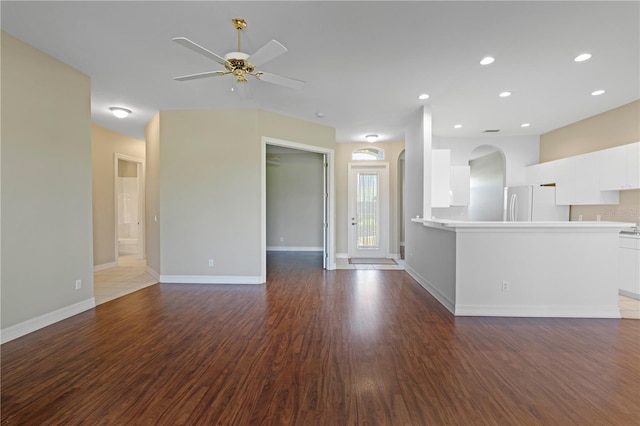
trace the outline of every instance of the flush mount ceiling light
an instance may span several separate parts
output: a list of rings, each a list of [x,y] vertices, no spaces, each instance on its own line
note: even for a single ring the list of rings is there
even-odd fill
[[[499,97],[504,97],[502,98],[508,97],[512,95],[512,92],[506,91],[499,93]]]
[[[480,61],[481,66],[482,65],[488,65],[494,62],[496,60],[492,57],[489,56],[485,57]]]
[[[425,100],[429,98],[429,95],[425,93],[418,95],[418,99],[423,100]]]
[[[370,135],[366,135],[365,138],[368,142],[373,143],[377,141],[379,136],[376,134],[368,134]]]
[[[129,115],[132,111],[128,109],[120,107],[110,107],[109,109],[113,114],[115,116],[120,119],[125,118]]]
[[[597,96],[601,95],[605,93],[605,90],[600,89],[600,90],[593,91],[591,94],[593,96]]]
[[[587,60],[591,58],[592,55],[588,53],[583,53],[574,58],[575,63],[576,62],[582,62]]]

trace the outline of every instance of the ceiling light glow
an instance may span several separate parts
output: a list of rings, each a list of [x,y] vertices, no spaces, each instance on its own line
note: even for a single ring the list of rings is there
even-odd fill
[[[600,90],[593,91],[591,94],[593,96],[597,96],[601,95],[605,93],[605,90],[600,89]]]
[[[463,127],[462,126],[461,124],[457,124],[453,126],[455,129],[459,129]]]
[[[129,115],[132,111],[128,109],[120,107],[110,107],[109,109],[113,114],[115,116],[120,119],[125,118]]]
[[[419,94],[418,99],[423,100],[425,100],[429,98],[429,95],[425,93],[424,93],[420,95]]]
[[[591,58],[592,55],[588,53],[583,53],[574,58],[575,63],[576,62],[582,62],[587,60]]]
[[[368,134],[370,135],[366,135],[365,138],[368,142],[373,143],[377,141],[378,139],[378,135],[376,134]]]
[[[499,97],[507,97],[511,96],[512,92],[506,91],[499,93]]]
[[[521,127],[525,128],[530,126],[530,123],[525,123],[521,124]]]
[[[492,57],[489,56],[485,57],[480,61],[481,66],[482,65],[488,65],[494,62],[496,60]]]

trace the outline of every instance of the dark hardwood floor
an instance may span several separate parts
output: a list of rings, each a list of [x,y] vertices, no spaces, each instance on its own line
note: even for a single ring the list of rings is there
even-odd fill
[[[541,425],[638,425],[640,421],[640,321],[622,320],[479,318],[455,318],[403,271],[359,270],[322,271],[316,254],[270,254],[267,286],[189,285],[157,284],[2,345],[1,422],[16,425]]]

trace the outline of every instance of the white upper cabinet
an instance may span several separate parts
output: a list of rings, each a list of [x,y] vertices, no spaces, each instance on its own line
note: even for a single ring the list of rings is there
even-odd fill
[[[635,189],[640,189],[640,142],[624,145],[600,151],[597,152],[601,154],[600,163],[599,189],[603,191]]]
[[[470,166],[451,166],[451,181],[450,185],[451,189],[450,194],[450,206],[468,206],[470,199]]]
[[[450,181],[451,177],[450,164],[450,150],[446,149],[433,149],[432,154],[432,207],[437,208],[450,206]]]
[[[554,183],[557,181],[558,171],[558,161],[550,161],[548,162],[541,163],[526,167],[525,174],[526,183],[534,185],[542,185]]]
[[[556,204],[561,205],[588,205],[619,204],[619,192],[602,192],[599,186],[599,175],[601,158],[601,151],[597,151],[590,153],[566,158],[557,161],[559,165],[556,183]]]

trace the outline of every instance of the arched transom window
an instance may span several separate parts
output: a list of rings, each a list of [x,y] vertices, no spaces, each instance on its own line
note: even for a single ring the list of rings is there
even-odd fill
[[[363,160],[367,161],[380,160],[384,160],[384,150],[379,148],[371,147],[363,147],[365,148],[360,148],[352,152],[352,160]]]

